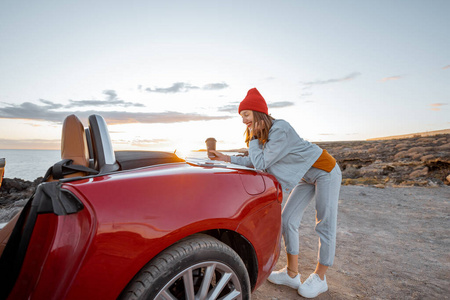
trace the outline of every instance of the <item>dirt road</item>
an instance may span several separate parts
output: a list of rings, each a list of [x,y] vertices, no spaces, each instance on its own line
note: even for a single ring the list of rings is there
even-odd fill
[[[450,299],[450,187],[427,188],[423,187],[393,188],[378,188],[358,186],[342,186],[339,204],[337,244],[335,263],[328,271],[327,276],[329,290],[315,299]],[[300,258],[299,267],[304,281],[314,269],[317,256],[318,238],[314,231],[315,208],[311,204],[305,213],[300,233]],[[256,300],[275,299],[302,299],[294,289],[274,285],[266,281],[251,297]],[[277,265],[278,270],[286,264],[286,256],[283,251]]]

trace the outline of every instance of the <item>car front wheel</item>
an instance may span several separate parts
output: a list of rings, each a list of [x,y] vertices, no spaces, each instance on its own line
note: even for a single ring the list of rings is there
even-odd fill
[[[218,240],[207,235],[197,234],[173,245],[158,255],[143,268],[128,285],[119,299],[193,299],[250,299],[250,287],[248,274],[243,262],[233,249]]]

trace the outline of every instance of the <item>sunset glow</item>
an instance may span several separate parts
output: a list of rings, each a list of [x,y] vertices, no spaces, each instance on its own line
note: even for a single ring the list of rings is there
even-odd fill
[[[450,94],[449,22],[450,1],[408,3],[397,1],[360,2],[348,1],[247,1],[243,2],[179,1],[164,2],[160,1],[76,1],[69,3],[46,1],[27,3],[10,1],[1,5],[0,14],[2,20],[0,57],[0,149],[58,149],[62,122],[65,116],[74,113],[87,125],[87,117],[94,113],[102,115],[108,123],[114,147],[119,150],[125,149],[186,151],[204,148],[205,138],[216,137],[219,149],[245,148],[243,133],[245,128],[236,109],[249,88],[257,87],[268,103],[271,116],[289,121],[303,138],[313,141],[357,140],[450,128],[449,98]]]

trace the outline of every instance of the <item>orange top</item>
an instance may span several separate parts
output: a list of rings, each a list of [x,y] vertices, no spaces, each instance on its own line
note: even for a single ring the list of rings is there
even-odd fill
[[[325,150],[324,149],[321,155],[312,166],[313,167],[323,170],[327,172],[331,172],[335,166],[336,164],[336,160]]]

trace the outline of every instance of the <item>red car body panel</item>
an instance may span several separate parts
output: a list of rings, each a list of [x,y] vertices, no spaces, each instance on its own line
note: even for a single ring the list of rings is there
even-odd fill
[[[209,168],[190,165],[186,163],[174,163],[91,177],[80,180],[63,182],[62,189],[69,191],[84,204],[82,211],[70,215],[39,214],[33,232],[20,274],[13,289],[9,295],[9,299],[116,299],[139,270],[156,255],[179,240],[196,233],[214,229],[222,229],[237,232],[250,242],[256,254],[258,265],[258,274],[255,289],[267,278],[278,258],[280,248],[281,206],[281,190],[277,181],[270,175],[257,171],[227,168]]]

